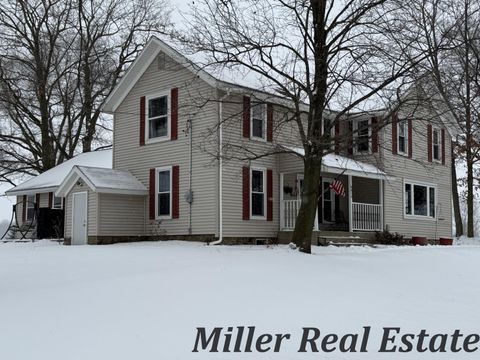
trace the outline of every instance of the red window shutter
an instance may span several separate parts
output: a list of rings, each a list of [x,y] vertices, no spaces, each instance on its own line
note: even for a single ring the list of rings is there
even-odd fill
[[[22,222],[23,224],[26,220],[27,206],[27,195],[23,195],[23,199],[22,216]]]
[[[397,114],[395,113],[393,114],[392,115],[392,154],[396,155],[398,152],[398,147],[397,143],[398,139],[397,134],[398,127],[397,126]]]
[[[40,194],[37,193],[35,197],[35,204],[37,210],[40,206]]]
[[[139,129],[140,133],[139,134],[139,142],[140,146],[146,145],[145,144],[145,115],[146,107],[145,100],[145,96],[140,97],[140,125]]]
[[[243,100],[243,137],[245,138],[249,138],[250,136],[250,106],[251,102],[250,97],[244,95]]]
[[[371,121],[372,125],[372,151],[373,153],[377,153],[379,148],[378,140],[378,121],[377,117],[372,117]]]
[[[433,125],[429,124],[427,126],[427,143],[428,151],[427,149],[428,158],[428,162],[432,162],[432,126]]]
[[[335,124],[334,129],[335,134],[334,143],[334,150],[335,154],[339,154],[340,146],[339,141],[340,129],[340,125],[337,118]]]
[[[178,219],[179,217],[179,167],[180,166],[176,165],[172,167],[172,218],[174,219]]]
[[[53,192],[49,192],[48,203],[48,208],[52,208],[53,200]]]
[[[149,218],[150,220],[154,220],[156,216],[155,203],[156,203],[155,198],[156,197],[155,190],[156,181],[155,176],[156,178],[156,172],[154,168],[151,168],[149,174]]]
[[[271,169],[267,169],[267,221],[273,221],[273,172]]]
[[[175,88],[171,89],[171,140],[177,140],[178,136],[178,88]]]
[[[412,158],[413,154],[413,129],[412,120],[410,117],[408,120],[408,158]]]
[[[348,147],[347,151],[349,156],[350,155],[353,155],[353,141],[354,143],[353,134],[353,125],[352,121],[350,121],[348,122],[349,132]]]
[[[243,168],[243,173],[242,196],[243,202],[242,200],[243,206],[243,220],[249,220],[250,216],[250,171],[249,167],[245,166]]]
[[[273,105],[271,104],[267,104],[267,140],[268,142],[272,142],[273,138]]]
[[[441,140],[442,144],[441,145],[442,161],[442,165],[445,165],[445,134],[445,130],[443,127],[441,130]]]

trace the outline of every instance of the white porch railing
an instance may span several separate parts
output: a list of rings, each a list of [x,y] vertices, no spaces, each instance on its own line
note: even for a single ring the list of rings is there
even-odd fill
[[[296,220],[301,204],[301,200],[293,199],[295,200],[283,200],[281,212],[281,226],[283,230],[293,230],[295,226]],[[318,212],[317,210],[314,226],[314,230],[318,230]]]
[[[352,202],[352,229],[362,231],[379,231],[382,227],[382,204],[373,204]],[[281,226],[283,230],[294,230],[296,219],[299,211],[301,202],[295,199],[296,200],[283,200],[281,212]],[[318,229],[318,211],[317,213],[314,229]]]
[[[352,230],[369,231],[380,231],[382,227],[382,205],[378,204],[370,204],[364,203],[352,202]]]

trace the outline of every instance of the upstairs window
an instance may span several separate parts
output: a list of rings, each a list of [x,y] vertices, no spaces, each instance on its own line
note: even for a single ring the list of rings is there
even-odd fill
[[[62,209],[63,207],[63,198],[61,197],[54,196],[53,201],[52,209]]]
[[[368,152],[369,150],[369,138],[370,134],[369,127],[369,120],[368,119],[364,120],[360,120],[356,121],[356,133],[357,131],[355,149],[357,153],[361,153]]]
[[[26,220],[29,221],[34,219],[35,209],[35,195],[29,195],[27,196],[26,211]]]
[[[169,136],[168,95],[164,95],[160,96],[151,97],[147,98],[147,139],[155,139],[168,138]]]
[[[409,183],[405,183],[405,194],[404,198],[405,204],[405,215],[414,216],[435,218],[436,214],[436,189],[434,186],[419,184]]]
[[[171,168],[157,168],[156,185],[156,190],[157,196],[156,200],[157,202],[156,206],[157,210],[157,218],[169,218],[171,215],[171,178]]]
[[[265,188],[265,170],[259,169],[252,169],[251,172],[251,217],[264,218],[265,216],[265,205],[266,201]]]
[[[408,126],[406,121],[402,121],[398,123],[398,153],[403,154],[407,154],[408,150]]]
[[[252,106],[251,115],[251,137],[258,139],[265,140],[266,132],[266,104],[257,104]]]
[[[440,133],[439,129],[435,128],[433,129],[432,138],[432,147],[433,159],[439,161],[440,161]]]

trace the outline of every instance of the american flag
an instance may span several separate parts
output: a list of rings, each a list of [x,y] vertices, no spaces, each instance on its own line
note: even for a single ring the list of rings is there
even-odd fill
[[[336,179],[334,179],[331,183],[329,187],[337,194],[343,197],[345,197],[346,194],[345,189],[343,184],[340,180]]]

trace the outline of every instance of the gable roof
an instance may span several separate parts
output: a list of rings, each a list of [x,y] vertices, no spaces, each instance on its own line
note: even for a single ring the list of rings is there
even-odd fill
[[[136,178],[129,172],[124,170],[116,170],[103,168],[84,166],[74,166],[65,178],[55,193],[56,196],[65,197],[77,182],[80,179],[92,190],[96,192],[103,193],[123,194],[132,195],[147,195],[148,193],[147,188]]]
[[[107,98],[103,107],[103,111],[110,113],[114,112],[136,83],[146,70],[151,63],[161,51],[202,79],[212,86],[217,88],[217,80],[207,72],[203,70],[192,61],[185,56],[181,54],[170,45],[156,37],[152,36],[143,49],[128,69],[114,89]]]
[[[5,192],[8,196],[27,195],[48,192],[54,192],[75,165],[88,165],[103,168],[112,168],[112,150],[110,149],[79,154],[71,159],[60,164],[51,169],[28,180]]]
[[[160,52],[162,52],[211,86],[215,88],[227,91],[253,94],[260,99],[267,99],[271,102],[287,106],[291,106],[291,101],[283,96],[274,93],[270,91],[261,90],[264,86],[261,85],[260,75],[251,72],[247,73],[243,73],[239,67],[232,68],[224,67],[220,69],[211,67],[200,53],[187,56],[183,55],[176,49],[171,41],[152,36],[111,93],[106,100],[102,110],[107,113],[113,113],[118,107]],[[302,105],[306,107],[301,110],[307,110],[307,104]]]

